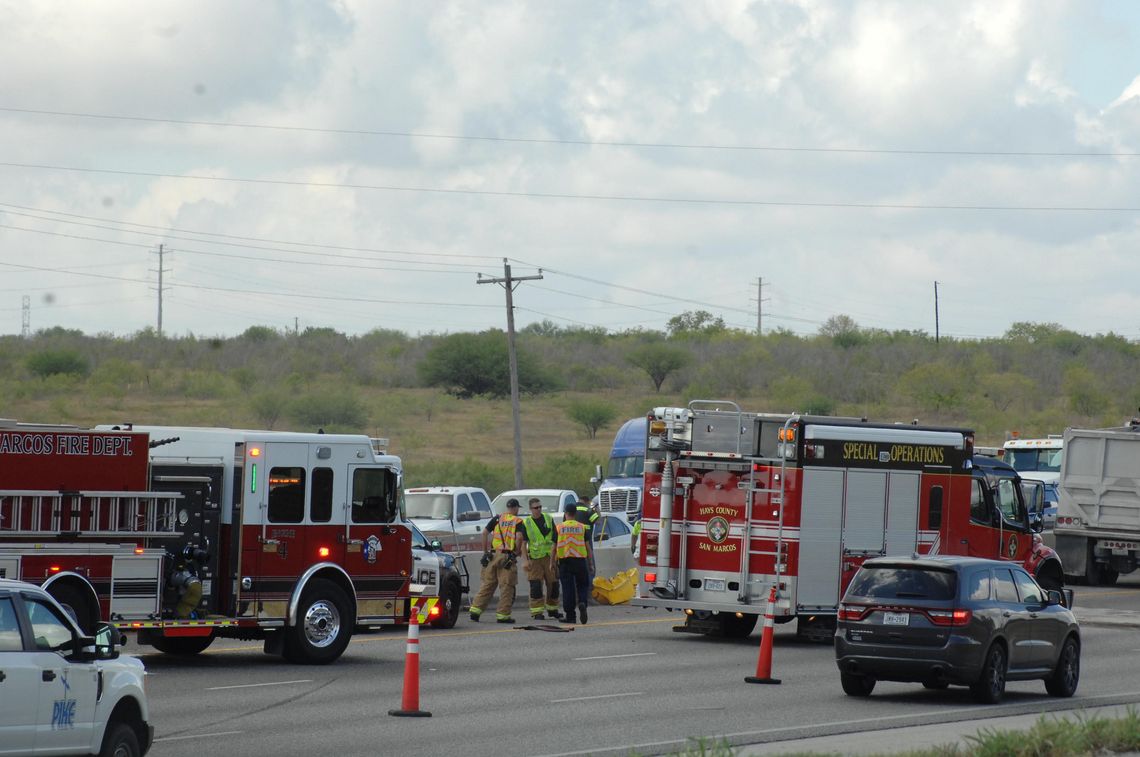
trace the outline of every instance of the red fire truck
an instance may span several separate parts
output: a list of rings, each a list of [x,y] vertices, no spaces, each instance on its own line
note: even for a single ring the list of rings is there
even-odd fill
[[[217,428],[106,426],[89,429],[0,421],[0,576],[38,583],[71,609],[86,630],[103,618],[167,653],[195,655],[217,638],[265,639],[265,650],[297,663],[328,663],[340,656],[354,631],[407,622],[412,541],[401,515],[401,461],[366,436],[238,430]]]
[[[908,554],[963,554],[1010,560],[1023,564],[1046,589],[1062,589],[1063,575],[1057,554],[1041,542],[1039,513],[1044,499],[1039,482],[1023,482],[1011,467],[995,459],[974,456],[972,431],[867,422],[861,419],[742,412],[734,402],[696,400],[685,408],[658,408],[650,413],[644,476],[644,503],[637,605],[683,610],[687,621],[679,630],[744,637],[751,632],[773,586],[777,585],[776,622],[797,620],[800,635],[830,641],[838,602],[858,567],[869,557]]]

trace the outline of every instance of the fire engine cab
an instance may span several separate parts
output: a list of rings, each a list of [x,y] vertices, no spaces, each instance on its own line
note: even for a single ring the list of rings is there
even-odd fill
[[[799,634],[830,642],[838,601],[863,560],[884,555],[959,554],[1009,560],[1023,564],[1046,589],[1062,589],[1063,575],[1057,555],[1039,538],[1040,520],[1029,517],[1043,503],[1040,482],[1022,482],[1012,468],[996,459],[973,456],[973,433],[967,430],[865,422],[861,419],[742,412],[734,402],[695,400],[685,408],[656,408],[648,417],[639,585],[635,605],[684,610],[687,622],[676,630],[747,637],[764,609],[772,585],[777,586],[776,622],[798,621]]]
[[[87,632],[102,618],[166,653],[197,654],[218,637],[265,640],[265,651],[298,663],[329,663],[341,655],[354,631],[407,622],[412,539],[400,513],[402,469],[399,458],[385,453],[380,442],[361,435],[234,430],[220,428],[103,426],[92,429],[4,422],[0,422],[0,576],[39,584],[70,610]]]

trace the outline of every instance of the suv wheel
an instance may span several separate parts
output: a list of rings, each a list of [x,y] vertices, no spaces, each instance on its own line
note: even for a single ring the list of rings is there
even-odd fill
[[[876,684],[875,679],[865,676],[847,673],[841,673],[841,682],[843,690],[848,696],[857,697],[868,697],[872,692]]]
[[[995,643],[987,653],[981,675],[978,681],[971,686],[971,691],[979,702],[990,704],[995,704],[1000,701],[1004,692],[1006,677],[1006,658],[1004,648],[999,644]]]
[[[1080,647],[1076,640],[1071,637],[1064,642],[1054,673],[1045,680],[1046,691],[1052,696],[1066,698],[1071,697],[1075,692],[1079,683],[1080,665]]]

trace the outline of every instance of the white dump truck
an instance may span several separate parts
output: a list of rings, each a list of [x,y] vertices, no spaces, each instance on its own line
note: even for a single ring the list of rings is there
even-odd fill
[[[1140,417],[1121,427],[1105,429],[1067,429],[1064,435],[1064,454],[1060,469],[1058,510],[1055,528],[1056,546],[1066,575],[1092,585],[1112,585],[1121,574],[1132,572],[1140,563]]]

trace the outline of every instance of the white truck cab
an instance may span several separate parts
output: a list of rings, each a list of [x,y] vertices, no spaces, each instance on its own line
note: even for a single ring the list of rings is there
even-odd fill
[[[482,538],[482,532],[492,516],[491,501],[484,489],[476,487],[454,486],[426,486],[404,489],[405,517],[414,523],[428,539],[438,539],[445,551],[480,550]]]
[[[121,634],[107,624],[100,624],[94,637],[84,635],[70,615],[46,592],[34,585],[0,578],[0,754],[103,755],[130,757],[145,755],[153,740],[153,728],[149,723],[144,683],[145,671],[141,660],[115,651]]]

